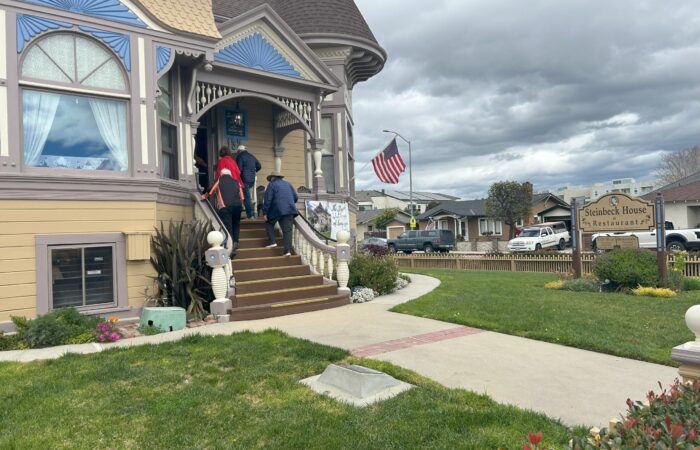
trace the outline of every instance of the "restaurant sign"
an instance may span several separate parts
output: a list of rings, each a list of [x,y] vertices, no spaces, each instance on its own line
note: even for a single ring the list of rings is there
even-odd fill
[[[631,231],[652,230],[656,227],[655,218],[655,206],[651,203],[619,193],[610,193],[580,208],[578,215],[578,230],[585,232],[621,231]]]

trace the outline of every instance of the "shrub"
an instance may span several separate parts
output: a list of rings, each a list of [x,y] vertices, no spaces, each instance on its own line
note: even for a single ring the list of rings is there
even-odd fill
[[[685,291],[695,291],[700,290],[700,279],[696,278],[687,278],[687,277],[683,280],[682,289]]]
[[[365,249],[364,248],[364,253],[370,256],[378,257],[382,257],[387,256],[390,252],[388,247],[377,245],[367,245]]]
[[[349,267],[350,271],[349,286],[351,288],[359,286],[367,287],[374,290],[380,295],[387,294],[393,292],[398,274],[398,269],[392,258],[386,257],[374,257],[358,254],[351,261]]]
[[[627,400],[628,410],[623,422],[612,429],[602,429],[596,437],[574,437],[570,448],[574,450],[605,449],[692,449],[700,447],[700,436],[697,431],[700,420],[700,383],[684,384],[677,380],[668,390],[664,390],[658,395],[651,391],[647,394],[648,404],[638,401]]]
[[[663,288],[645,287],[640,286],[632,290],[632,293],[637,296],[644,296],[664,298],[669,298],[674,297],[678,294],[671,289],[667,288]]]
[[[5,335],[0,332],[0,351],[14,350],[18,349],[19,340],[16,334],[14,335]]]
[[[159,297],[167,298],[171,306],[178,306],[186,309],[193,319],[198,320],[205,316],[204,302],[212,299],[210,280],[211,269],[207,265],[205,259],[205,253],[208,248],[207,235],[211,229],[210,224],[195,220],[187,224],[183,222],[170,222],[167,233],[162,222],[153,239],[153,250],[151,258],[151,263],[157,273],[156,279],[160,293]]]
[[[369,288],[357,286],[352,289],[351,299],[353,303],[363,303],[371,301],[375,299],[375,294],[373,290]]]
[[[95,331],[97,324],[104,321],[99,318],[82,315],[74,308],[64,308],[38,317],[32,320],[21,317],[11,317],[17,331],[18,347],[38,348],[76,343],[94,342],[96,336]],[[89,334],[91,340],[87,340]]]
[[[594,264],[594,273],[599,280],[610,280],[614,286],[622,288],[634,288],[641,285],[646,286],[658,286],[659,282],[658,269],[655,255],[651,252],[646,250],[638,250],[616,249],[602,255],[598,256]]]
[[[557,290],[561,290],[564,283],[564,281],[563,280],[555,280],[557,281],[553,281],[545,283],[544,288],[548,289]]]
[[[688,255],[688,251],[674,251],[672,254],[674,258],[674,261],[671,267],[671,270],[668,274],[668,287],[674,290],[678,291],[682,290],[685,277],[685,272],[686,262]]]
[[[571,279],[563,281],[560,289],[562,290],[576,292],[600,292],[601,290],[600,284],[595,280],[588,278],[580,278],[578,279]]]

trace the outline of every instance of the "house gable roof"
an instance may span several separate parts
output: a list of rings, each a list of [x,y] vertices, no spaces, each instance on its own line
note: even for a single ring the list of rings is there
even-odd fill
[[[217,62],[301,79],[317,83],[321,83],[337,89],[342,83],[338,78],[318,56],[268,4],[263,4],[219,25],[219,29],[224,38],[217,43],[214,57]]]
[[[157,20],[170,29],[217,39],[221,37],[217,28],[213,13],[212,2],[209,0],[136,0],[140,5]]]
[[[371,210],[359,211],[357,217],[357,224],[365,224],[373,221],[379,216],[389,209],[375,209]],[[397,214],[394,220],[405,225],[409,223],[410,219],[409,215],[401,211],[397,211]]]
[[[682,184],[678,184],[681,182],[677,182],[647,194],[641,197],[643,199],[650,202],[654,201],[658,193],[662,194],[665,202],[674,202],[695,201],[700,202],[700,179],[696,181],[692,181]]]
[[[453,201],[446,201],[418,216],[417,220],[426,220],[431,217],[434,217],[441,214],[450,214],[462,217],[482,217],[486,215],[485,208],[485,199],[481,199],[479,200]]]

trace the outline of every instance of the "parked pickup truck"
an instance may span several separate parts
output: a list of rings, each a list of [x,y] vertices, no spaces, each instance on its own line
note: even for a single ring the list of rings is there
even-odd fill
[[[666,229],[665,240],[666,247],[668,251],[696,250],[700,250],[700,228],[690,229],[674,229],[673,223],[667,221],[665,224]],[[639,232],[622,232],[600,233],[592,235],[592,247],[593,251],[597,251],[596,242],[597,237],[602,236],[637,236],[640,248],[655,249],[657,244],[656,239],[656,231],[641,231]]]
[[[414,230],[405,232],[396,238],[387,240],[388,249],[393,253],[399,251],[409,254],[415,251],[424,251],[428,253],[435,251],[444,252],[448,252],[454,249],[455,245],[455,238],[453,232],[449,230]]]
[[[518,237],[513,239],[508,242],[508,249],[513,252],[522,251],[537,251],[546,248],[555,247],[562,251],[570,241],[570,235],[563,221],[555,223],[548,223],[535,225],[523,229]]]

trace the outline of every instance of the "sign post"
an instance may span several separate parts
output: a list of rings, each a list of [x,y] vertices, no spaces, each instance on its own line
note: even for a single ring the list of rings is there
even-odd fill
[[[656,233],[657,261],[660,278],[662,285],[666,285],[668,278],[668,263],[665,234],[665,206],[663,197],[659,192],[655,200],[656,216]]]
[[[578,207],[576,199],[573,199],[571,206],[572,225],[571,236],[572,247],[573,267],[575,278],[582,278],[581,246],[579,235],[578,218]]]

